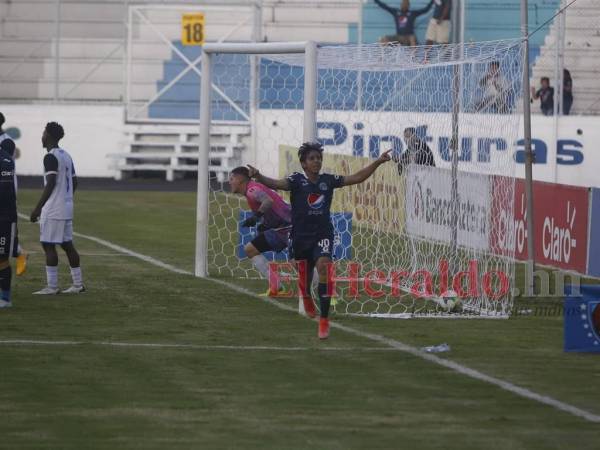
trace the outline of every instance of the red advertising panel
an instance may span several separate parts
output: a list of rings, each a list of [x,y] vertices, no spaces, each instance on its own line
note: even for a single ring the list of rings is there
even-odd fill
[[[574,270],[584,273],[586,269],[588,208],[589,197],[587,188],[539,182],[533,182],[534,198],[534,210],[535,258],[537,262],[557,267]],[[514,209],[512,218],[504,205],[511,190],[506,178],[496,177],[494,184],[495,193],[492,205],[492,220],[490,238],[490,246],[495,253],[511,256],[513,251],[515,258],[523,260],[527,258],[527,228],[525,184],[523,179],[516,180],[514,191]]]
[[[534,182],[534,229],[536,238],[535,247],[536,260],[542,263],[568,269],[572,269],[584,273],[586,269],[587,242],[588,206],[589,197],[587,188],[538,182]]]
[[[526,234],[526,216],[525,187],[524,180],[520,179],[515,180],[507,177],[495,176],[493,180],[493,190],[491,216],[490,247],[494,253],[525,260],[527,255]]]

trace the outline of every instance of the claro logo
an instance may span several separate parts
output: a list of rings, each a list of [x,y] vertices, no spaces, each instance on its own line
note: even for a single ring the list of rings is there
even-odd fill
[[[566,225],[560,226],[555,218],[546,216],[543,223],[542,236],[543,253],[545,257],[553,261],[560,262],[569,263],[571,256],[571,250],[576,248],[576,239],[572,236],[574,229],[576,214],[576,207],[571,205],[571,202],[567,202],[566,219]]]
[[[510,251],[515,250],[518,254],[523,252],[525,248],[525,244],[527,237],[527,229],[526,225],[527,215],[526,209],[525,194],[521,193],[520,203],[513,219],[511,210],[503,208],[500,212],[500,218],[498,238],[498,242],[500,249]],[[519,217],[516,216],[519,211]]]

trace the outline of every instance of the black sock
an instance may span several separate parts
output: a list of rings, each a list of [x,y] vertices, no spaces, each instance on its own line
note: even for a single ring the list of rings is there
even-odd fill
[[[2,292],[2,299],[10,302],[10,296],[11,282],[12,274],[11,267],[9,266],[0,271],[0,288]]]
[[[319,283],[318,288],[318,292],[320,303],[320,316],[323,318],[327,318],[329,313],[331,298],[327,293],[327,283]]]

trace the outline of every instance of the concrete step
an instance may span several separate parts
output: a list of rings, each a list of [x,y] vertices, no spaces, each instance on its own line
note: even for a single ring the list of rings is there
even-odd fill
[[[48,40],[12,38],[7,38],[3,37],[0,40],[0,55],[2,55],[2,59],[7,58],[18,58],[20,59],[32,57],[32,58],[49,57],[52,53],[53,42]]]
[[[98,60],[92,59],[60,59],[59,75],[62,82],[78,82],[85,78],[87,82],[119,82],[123,80],[126,68],[123,59]],[[3,80],[36,80],[40,78],[54,79],[56,67],[54,59],[42,58],[23,61],[18,59],[6,58],[0,64],[0,76]],[[144,61],[138,60],[131,69],[132,81],[137,82],[149,82],[156,83],[163,75],[163,61]]]
[[[311,23],[297,23],[292,27],[286,23],[264,23],[264,31],[269,41],[292,41],[313,40],[318,42],[331,43],[344,43],[348,42],[348,28],[347,24],[333,23],[332,22],[315,24]]]
[[[72,58],[103,58],[112,53],[112,58],[123,57],[125,43],[123,39],[101,38],[94,39],[76,38],[62,38],[60,42],[59,52],[61,57]],[[34,58],[53,57],[56,52],[54,39],[46,40],[16,38],[1,38],[0,43],[0,54],[4,58]],[[137,40],[132,45],[132,54],[136,58],[169,59],[172,50],[162,42]]]
[[[74,37],[101,38],[117,38],[124,39],[126,31],[125,24],[111,21],[103,21],[97,20],[70,22],[64,20],[61,24],[60,33],[61,37],[69,38]],[[56,28],[53,22],[46,21],[24,20],[17,20],[5,21],[3,28],[3,37],[22,37],[45,39],[53,39],[56,35]]]
[[[106,82],[86,82],[85,84],[77,86],[77,83],[71,82],[61,82],[59,86],[59,97],[62,99],[69,99],[103,101],[114,101],[118,102],[123,100],[123,83],[116,82],[112,83]],[[38,83],[38,97],[42,99],[52,99],[54,96],[54,84],[52,81],[40,80]]]
[[[571,71],[573,76],[573,72],[597,72],[600,68],[600,61],[597,59],[588,57],[578,58],[574,58],[564,57],[564,67]],[[539,71],[552,72],[546,76],[552,76],[554,71],[555,63],[554,58],[543,58],[545,59],[540,59],[536,62],[536,66],[533,72],[535,73]]]
[[[126,68],[122,59],[98,60],[82,59],[61,59],[59,68],[61,80],[66,81],[77,81],[89,76],[88,81],[116,81],[123,80]],[[162,77],[163,68],[161,61],[144,61],[138,60],[131,69],[132,79],[136,82],[155,82]],[[53,77],[55,68],[54,60],[47,60],[44,64],[44,77]]]
[[[68,99],[103,101],[122,101],[123,89],[123,83],[115,81],[113,82],[89,82],[79,86],[73,90],[76,84],[72,82],[61,82],[59,86],[59,96]],[[31,100],[42,99],[54,99],[54,82],[50,79],[40,79],[38,80],[3,80],[0,84],[0,99],[14,99]],[[147,84],[138,84],[132,85],[131,94],[132,101],[140,103],[147,100],[156,93],[155,83],[149,83]]]
[[[568,29],[565,34],[565,44],[567,47],[578,48],[600,48],[600,36],[586,30]],[[550,47],[554,48],[556,36],[555,33],[549,33],[544,40],[544,46]]]
[[[94,19],[94,18],[118,22],[122,21],[127,16],[124,2],[118,3],[112,2],[108,4],[99,0],[87,2],[82,0],[75,2],[61,2],[60,9],[60,16],[62,20],[76,21]],[[14,20],[24,19],[33,20],[45,20],[56,18],[57,8],[55,2],[32,2],[31,0],[19,1],[8,3],[7,14],[7,20]]]
[[[275,6],[269,11],[264,12],[263,16],[267,22],[275,22],[292,24],[301,23],[318,23],[325,20],[332,23],[342,23],[346,25],[349,23],[358,22],[360,18],[360,9],[356,3],[352,5],[340,5],[336,6],[315,4],[317,5],[309,7],[300,5],[286,5],[285,3],[280,6]]]
[[[20,100],[35,100],[39,99],[38,86],[37,80],[33,81],[15,80],[3,80],[0,84],[0,99],[9,100],[19,99]],[[53,96],[47,97],[52,98]]]

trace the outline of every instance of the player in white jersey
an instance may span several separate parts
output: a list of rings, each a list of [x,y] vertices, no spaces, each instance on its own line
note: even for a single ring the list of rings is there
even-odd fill
[[[19,276],[25,273],[27,266],[27,262],[28,254],[21,247],[18,236],[18,230],[16,227],[15,232],[13,253],[12,255],[16,260],[16,275]],[[5,117],[0,111],[0,145],[4,151],[10,155],[14,162],[16,159],[16,146],[10,135],[9,135],[2,129],[5,122]],[[14,175],[14,179],[15,193],[17,190],[17,180],[16,169]]]
[[[46,256],[46,264],[47,286],[33,294],[46,295],[52,295],[61,293],[80,293],[85,291],[82,279],[79,254],[72,243],[73,193],[77,186],[77,179],[71,156],[63,149],[58,144],[64,135],[63,127],[55,122],[51,122],[46,125],[42,138],[42,143],[47,152],[44,158],[44,179],[45,187],[39,202],[31,214],[31,222],[40,221],[40,240]],[[58,287],[58,256],[56,250],[56,244],[60,245],[66,253],[71,269],[73,284],[70,288],[60,291]]]

